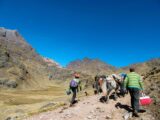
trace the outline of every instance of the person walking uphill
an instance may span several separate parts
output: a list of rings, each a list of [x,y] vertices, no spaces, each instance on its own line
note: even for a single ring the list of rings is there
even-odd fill
[[[133,116],[138,117],[139,117],[138,112],[140,111],[139,106],[139,102],[140,92],[143,92],[143,84],[141,78],[139,74],[135,73],[135,69],[134,68],[130,68],[130,73],[128,74],[127,75],[125,79],[124,84],[125,89],[127,88],[130,94],[131,98],[131,106],[133,110]]]
[[[73,94],[70,105],[71,107],[75,102],[76,104],[76,99],[75,101],[77,93],[79,90],[79,86],[81,91],[81,88],[80,83],[81,83],[79,79],[80,75],[78,73],[74,73],[74,78],[75,79],[71,80],[70,85],[71,86],[69,86]]]

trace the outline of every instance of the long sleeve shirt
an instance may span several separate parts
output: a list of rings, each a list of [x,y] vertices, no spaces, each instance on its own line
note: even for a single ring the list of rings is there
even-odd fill
[[[125,87],[132,88],[137,88],[143,90],[143,83],[141,78],[140,75],[134,72],[132,72],[128,74],[127,75],[124,82],[124,87],[127,88]]]

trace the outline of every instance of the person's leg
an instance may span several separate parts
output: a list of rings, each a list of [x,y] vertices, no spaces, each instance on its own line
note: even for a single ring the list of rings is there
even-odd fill
[[[139,117],[138,113],[139,107],[139,90],[136,88],[129,88],[129,90],[131,97],[131,105],[133,109],[133,116],[138,117]]]
[[[131,100],[131,106],[134,111],[135,107],[134,109],[134,103],[133,92],[132,88],[130,88],[128,89],[130,94]]]
[[[71,105],[74,104],[75,101],[77,88],[71,88],[73,95],[71,101]]]
[[[133,92],[133,96],[134,100],[133,99],[134,104],[133,104],[135,112],[138,112],[139,110],[139,89],[136,88],[132,90],[135,92]]]

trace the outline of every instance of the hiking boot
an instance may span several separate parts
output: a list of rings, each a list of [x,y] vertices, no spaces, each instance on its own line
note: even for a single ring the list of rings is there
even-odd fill
[[[138,112],[133,112],[133,117],[139,117],[139,116]]]
[[[74,105],[72,104],[71,103],[69,107],[72,107]]]
[[[76,106],[74,104],[70,104],[69,108],[70,107]]]
[[[71,104],[75,104],[78,103],[78,100],[76,100]]]

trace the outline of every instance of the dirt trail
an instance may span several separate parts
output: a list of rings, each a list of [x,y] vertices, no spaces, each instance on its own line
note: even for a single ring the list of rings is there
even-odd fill
[[[104,120],[108,119],[113,120],[155,120],[152,116],[150,112],[148,110],[146,113],[140,114],[140,118],[130,118],[131,114],[126,110],[129,109],[130,101],[130,97],[128,94],[126,97],[122,98],[118,98],[118,100],[116,101],[110,100],[108,104],[99,102],[99,95],[95,95],[97,96],[91,96],[81,99],[75,106],[71,107],[66,106],[64,107],[59,108],[53,111],[51,111],[39,114],[26,119],[24,120]],[[120,103],[120,107],[116,107],[114,106],[118,103]]]

